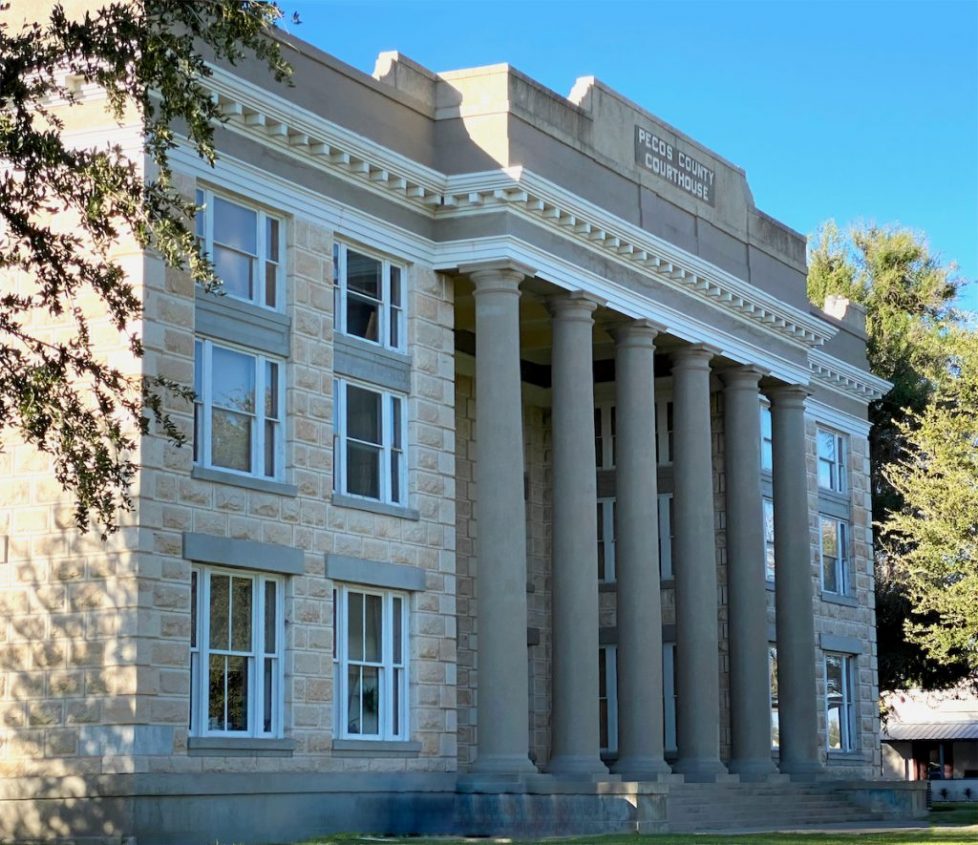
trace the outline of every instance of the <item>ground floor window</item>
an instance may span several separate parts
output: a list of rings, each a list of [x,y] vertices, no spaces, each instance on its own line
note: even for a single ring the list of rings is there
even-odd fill
[[[664,737],[664,751],[669,752],[677,752],[677,741],[676,721],[677,711],[676,678],[676,643],[664,643],[663,648],[663,691],[664,717],[663,721]]]
[[[334,690],[336,736],[343,739],[408,740],[407,664],[408,640],[407,596],[402,593],[345,586],[334,589]]]
[[[283,611],[283,581],[277,576],[211,568],[195,567],[191,573],[191,708],[189,726],[192,736],[227,735],[249,737],[273,737],[282,735],[284,618]]]
[[[777,648],[773,645],[769,645],[769,677],[770,699],[771,743],[772,749],[779,749],[779,716]]]
[[[615,566],[615,543],[616,521],[616,498],[598,498],[597,503],[597,539],[598,581],[603,582],[614,582],[616,577]]]
[[[601,752],[617,753],[618,741],[618,727],[617,723],[618,711],[617,684],[617,647],[613,645],[599,647],[599,708],[600,742]]]
[[[825,696],[827,749],[846,752],[856,750],[855,703],[854,693],[855,673],[855,657],[851,655],[827,653],[825,657]]]

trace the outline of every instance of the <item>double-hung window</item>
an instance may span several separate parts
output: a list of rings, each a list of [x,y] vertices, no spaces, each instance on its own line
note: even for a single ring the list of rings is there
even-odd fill
[[[820,526],[820,550],[822,578],[822,588],[824,592],[842,595],[849,594],[848,537],[848,523],[844,520],[822,514],[819,518]]]
[[[769,472],[773,471],[773,429],[772,414],[770,406],[766,402],[762,402],[760,410],[761,448],[761,467],[762,471]]]
[[[672,400],[662,399],[656,401],[656,423],[655,428],[657,452],[657,464],[662,465],[672,463],[673,455],[674,407]]]
[[[676,643],[664,643],[662,655],[663,703],[663,731],[664,751],[669,752],[677,752],[677,704],[676,681]]]
[[[598,469],[607,469],[614,468],[616,461],[616,410],[614,405],[609,403],[603,403],[595,406],[594,411],[595,445],[596,465]]]
[[[846,436],[820,427],[817,431],[818,466],[817,470],[818,486],[822,489],[840,493],[847,492],[846,454],[847,450]]]
[[[222,345],[207,339],[196,339],[195,344],[195,368],[194,461],[200,466],[271,479],[280,478],[283,461],[283,427],[284,387],[281,362],[264,356]]]
[[[826,737],[828,751],[852,752],[857,748],[854,698],[855,666],[855,657],[851,655],[831,653],[826,653],[825,658],[825,679]]]
[[[660,578],[666,580],[674,577],[672,554],[674,535],[674,498],[672,493],[659,493],[657,498],[658,520],[658,536],[660,571]]]
[[[209,190],[197,189],[195,202],[202,208],[195,217],[196,235],[205,252],[210,255],[216,274],[222,283],[221,290],[228,296],[269,309],[280,310],[282,305],[283,248],[282,239],[283,225],[280,219],[263,211],[231,200]]]
[[[618,710],[617,687],[617,647],[613,645],[599,647],[599,731],[601,752],[616,753],[618,748]]]
[[[194,567],[191,572],[191,709],[189,726],[192,736],[278,737],[282,735],[283,683],[283,581],[276,576],[229,570]]]
[[[603,582],[615,582],[615,564],[616,498],[598,498],[597,503],[597,539],[598,581]]]
[[[762,502],[763,523],[765,546],[765,577],[768,582],[775,582],[775,544],[774,521],[774,504],[772,499],[765,497]]]
[[[404,285],[402,268],[386,259],[372,256],[341,243],[335,243],[333,253],[335,289],[335,312],[336,330],[342,334],[357,337],[396,351],[403,351],[405,347]]]
[[[337,739],[405,740],[409,739],[408,718],[408,631],[407,596],[402,593],[345,586],[335,589],[333,593],[335,721]]]
[[[779,748],[779,709],[778,676],[777,650],[775,645],[769,645],[769,677],[770,699],[771,741],[772,750]]]
[[[406,424],[403,397],[343,380],[337,380],[334,385],[334,488],[337,493],[365,498],[391,504],[403,504],[406,500],[405,444],[406,440]]]

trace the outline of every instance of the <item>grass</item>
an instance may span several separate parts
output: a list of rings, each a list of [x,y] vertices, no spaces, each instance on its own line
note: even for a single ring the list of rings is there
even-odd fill
[[[936,804],[929,817],[930,829],[904,830],[858,833],[778,833],[727,835],[713,834],[671,834],[640,836],[619,834],[546,840],[551,845],[656,845],[802,845],[807,842],[813,845],[976,845],[978,841],[978,805],[959,803]],[[402,845],[508,845],[515,840],[502,838],[466,839],[404,837],[358,836],[346,834],[327,837],[309,841],[306,845],[379,845],[383,843],[398,843]],[[532,840],[516,840],[521,845],[535,845]]]

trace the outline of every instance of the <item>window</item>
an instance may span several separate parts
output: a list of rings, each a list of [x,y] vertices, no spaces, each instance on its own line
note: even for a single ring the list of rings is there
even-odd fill
[[[777,665],[777,648],[773,645],[769,645],[769,675],[770,697],[771,739],[771,746],[773,750],[779,748],[779,707]]]
[[[760,409],[761,447],[761,467],[762,471],[771,472],[773,469],[773,433],[772,414],[770,406],[763,402]]]
[[[283,440],[282,411],[284,404],[284,387],[281,362],[220,345],[208,340],[196,339],[195,346],[194,462],[201,466],[267,478],[280,478],[283,464]]]
[[[840,493],[845,493],[847,489],[846,466],[846,436],[818,427],[817,432],[818,464],[818,487]]]
[[[335,723],[337,737],[351,739],[408,740],[407,663],[408,636],[407,597],[401,593],[342,587],[333,592]]]
[[[657,461],[659,465],[671,463],[673,454],[673,437],[674,425],[673,402],[669,400],[656,400],[656,429]]]
[[[774,504],[772,500],[764,497],[762,506],[763,508],[763,517],[765,548],[765,576],[767,581],[772,582],[775,580],[775,547],[774,524]]]
[[[846,521],[820,514],[820,552],[822,564],[822,588],[825,592],[843,595],[849,593],[848,560],[847,546],[848,538],[848,525]]]
[[[610,404],[603,404],[595,407],[594,413],[596,465],[598,469],[606,469],[615,467],[616,457],[616,415],[615,406]]]
[[[617,691],[617,647],[613,645],[599,647],[599,706],[600,748],[602,752],[617,753],[618,727],[617,722],[618,714]]]
[[[856,750],[855,721],[853,686],[855,674],[855,657],[847,654],[825,654],[826,712],[826,731],[827,749],[848,752]]]
[[[393,350],[403,350],[405,345],[405,328],[403,276],[402,268],[385,259],[374,257],[355,250],[343,244],[334,244],[333,254],[335,289],[335,308],[334,315],[337,332],[363,339]]]
[[[658,498],[658,530],[659,546],[660,578],[664,580],[674,577],[672,561],[672,551],[674,535],[673,529],[674,521],[674,506],[672,493],[659,493]]]
[[[601,498],[597,500],[597,541],[598,579],[602,582],[614,582],[616,577],[615,568],[615,540],[616,500],[612,498]]]
[[[196,736],[278,737],[282,735],[284,614],[282,578],[274,576],[196,567],[191,570],[191,692],[190,733]]]
[[[196,214],[195,225],[198,241],[211,258],[217,275],[222,282],[221,290],[227,295],[259,306],[279,310],[282,304],[282,220],[264,212],[232,201],[208,190],[196,190],[196,204],[204,208]]]
[[[677,752],[677,735],[676,724],[677,706],[676,683],[676,643],[663,643],[663,709],[664,751],[669,752]]]
[[[334,489],[340,493],[400,505],[405,501],[406,478],[404,445],[406,437],[406,424],[403,411],[404,401],[402,397],[364,387],[351,382],[339,380],[334,383]]]

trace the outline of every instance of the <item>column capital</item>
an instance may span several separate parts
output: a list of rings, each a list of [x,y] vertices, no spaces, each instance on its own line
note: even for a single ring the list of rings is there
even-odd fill
[[[511,292],[517,291],[521,282],[526,278],[532,278],[537,271],[528,265],[506,259],[498,259],[459,265],[459,272],[469,276],[475,285],[476,293],[481,293],[491,290]]]
[[[599,305],[603,305],[604,301],[583,291],[574,291],[549,297],[546,301],[546,305],[552,317],[573,320],[586,320],[593,322],[592,314]]]
[[[723,370],[718,373],[726,388],[744,388],[754,390],[758,389],[760,379],[767,375],[766,371],[752,365],[744,365],[731,367]]]
[[[615,341],[617,346],[634,345],[643,347],[654,346],[654,342],[657,336],[667,330],[665,326],[645,318],[632,320],[617,320],[605,326],[608,332]]]
[[[812,394],[806,386],[790,384],[776,386],[765,391],[768,397],[775,406],[783,408],[804,408],[805,400]]]
[[[673,368],[696,369],[708,369],[711,360],[720,353],[719,349],[705,344],[695,344],[680,348],[671,353]]]

